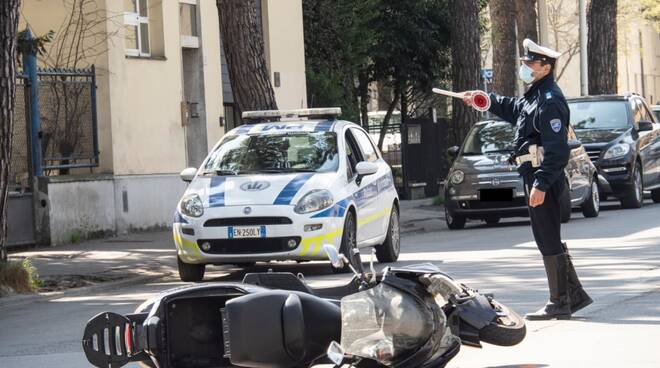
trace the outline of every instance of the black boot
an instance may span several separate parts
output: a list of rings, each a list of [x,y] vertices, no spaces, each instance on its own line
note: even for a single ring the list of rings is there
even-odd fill
[[[562,243],[564,251],[567,256],[568,260],[568,285],[569,293],[571,301],[571,308],[572,314],[584,308],[593,303],[593,301],[586,292],[583,288],[580,282],[572,262],[572,259],[568,251],[566,243]]]
[[[562,253],[557,255],[549,256],[543,256],[543,259],[547,277],[550,294],[550,299],[544,307],[534,313],[526,314],[525,318],[529,320],[569,319],[571,318],[570,298],[568,290],[568,256]]]

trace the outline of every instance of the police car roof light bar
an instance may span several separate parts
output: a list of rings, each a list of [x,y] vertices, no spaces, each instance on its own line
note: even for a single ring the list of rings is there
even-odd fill
[[[246,111],[242,113],[242,118],[248,120],[270,120],[291,119],[306,117],[307,118],[335,118],[341,115],[341,107],[333,107],[331,108],[315,108],[303,109],[279,110]]]

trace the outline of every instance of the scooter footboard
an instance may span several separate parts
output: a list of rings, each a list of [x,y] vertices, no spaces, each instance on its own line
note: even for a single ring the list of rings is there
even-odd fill
[[[92,318],[87,324],[85,328],[82,343],[83,349],[88,360],[92,364],[97,367],[120,367],[132,361],[141,360],[138,356],[143,351],[136,344],[138,334],[136,330],[140,328],[147,314],[122,315],[110,312],[103,312]]]

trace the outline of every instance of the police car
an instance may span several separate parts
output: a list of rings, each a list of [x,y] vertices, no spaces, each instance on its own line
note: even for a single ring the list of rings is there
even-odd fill
[[[243,118],[247,123],[228,132],[213,148],[199,169],[189,168],[182,171],[181,178],[190,183],[178,205],[173,224],[174,241],[177,249],[179,274],[183,281],[202,281],[207,264],[234,264],[243,266],[262,261],[297,261],[328,260],[322,245],[331,244],[346,255],[352,264],[356,264],[352,250],[356,247],[375,247],[378,262],[392,262],[397,260],[400,251],[398,198],[391,170],[369,135],[357,124],[336,119],[342,111],[338,108],[243,112]]]

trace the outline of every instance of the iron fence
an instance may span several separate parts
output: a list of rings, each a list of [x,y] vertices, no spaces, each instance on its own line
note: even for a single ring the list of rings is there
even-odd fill
[[[24,76],[20,75],[16,77],[16,101],[14,109],[14,124],[12,136],[12,150],[9,171],[9,192],[25,192],[30,190],[30,164],[29,125],[29,118],[26,107],[29,102],[29,94],[27,90],[28,86],[27,80]]]

